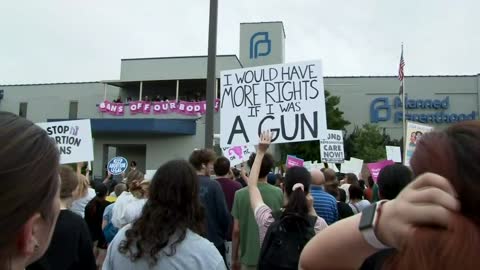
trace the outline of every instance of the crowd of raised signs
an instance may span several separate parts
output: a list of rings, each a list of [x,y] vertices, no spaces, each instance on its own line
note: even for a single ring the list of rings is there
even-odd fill
[[[208,149],[195,150],[184,160],[172,160],[160,165],[151,179],[147,179],[132,160],[124,176],[117,180],[109,174],[103,181],[92,181],[84,163],[76,166],[59,165],[59,151],[45,131],[28,120],[9,113],[0,112],[0,202],[0,269],[103,269],[107,270],[140,269],[438,269],[480,269],[476,256],[480,247],[479,183],[480,167],[480,121],[464,122],[424,134],[411,158],[409,167],[397,163],[384,167],[375,178],[358,179],[356,174],[341,174],[332,170],[291,166],[285,173],[273,174],[275,160],[268,150],[273,136],[268,130],[262,133],[255,153],[242,166],[232,167],[229,160]]]

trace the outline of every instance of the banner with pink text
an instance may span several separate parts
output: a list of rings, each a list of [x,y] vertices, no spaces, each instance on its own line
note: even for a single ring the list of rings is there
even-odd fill
[[[293,167],[303,167],[304,163],[304,160],[300,158],[291,155],[287,155],[287,159],[286,163],[287,169]]]
[[[391,160],[384,160],[382,161],[381,161],[373,163],[368,163],[367,166],[369,170],[374,181],[376,183],[381,170],[385,167],[396,163]]]
[[[106,100],[99,104],[99,112],[117,116],[123,116],[126,110],[125,107],[128,107],[128,109],[132,115],[139,114],[163,114],[176,113],[184,115],[197,116],[206,114],[206,101],[193,102],[183,101],[178,102],[174,101],[149,102],[145,101],[134,101],[127,104],[110,102]],[[220,103],[220,99],[215,99],[215,111],[218,112]]]

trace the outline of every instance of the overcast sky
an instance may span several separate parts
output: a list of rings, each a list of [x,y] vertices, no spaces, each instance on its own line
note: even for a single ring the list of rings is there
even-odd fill
[[[238,54],[239,40],[239,26],[241,22],[283,21],[286,32],[286,60],[290,62],[321,58],[324,62],[324,68],[326,76],[365,75],[396,75],[399,59],[401,42],[405,42],[406,75],[431,75],[446,74],[459,75],[480,73],[480,0],[404,0],[400,1],[378,0],[327,1],[323,0],[219,0],[218,54]],[[1,0],[0,8],[0,84],[85,81],[120,79],[120,58],[157,57],[207,54],[208,28],[208,0],[136,0],[44,0],[40,1],[22,0],[9,1]]]

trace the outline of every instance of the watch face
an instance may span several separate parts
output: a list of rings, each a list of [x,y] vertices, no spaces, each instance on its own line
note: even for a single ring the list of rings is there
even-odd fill
[[[364,209],[361,213],[361,217],[359,225],[359,230],[363,230],[368,229],[373,227],[373,223],[376,211],[376,204],[373,204],[368,207]]]

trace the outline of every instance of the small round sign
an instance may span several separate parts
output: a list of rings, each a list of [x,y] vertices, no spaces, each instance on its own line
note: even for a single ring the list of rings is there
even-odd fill
[[[113,175],[120,175],[126,171],[127,170],[128,164],[127,159],[126,159],[123,157],[114,157],[108,162],[107,167],[108,172]]]

